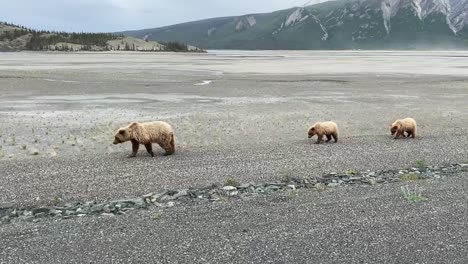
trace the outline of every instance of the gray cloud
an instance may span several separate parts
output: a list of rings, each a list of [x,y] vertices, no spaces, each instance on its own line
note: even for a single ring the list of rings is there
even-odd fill
[[[268,12],[302,5],[308,0],[203,0],[199,1],[185,0],[75,0],[71,1],[57,0],[43,0],[39,1],[23,0],[15,0],[11,1],[5,1],[1,4],[0,15],[0,20],[20,24],[37,29],[60,30],[67,31],[106,32],[157,27],[213,17],[237,15],[252,13]],[[313,4],[321,0],[312,0]]]

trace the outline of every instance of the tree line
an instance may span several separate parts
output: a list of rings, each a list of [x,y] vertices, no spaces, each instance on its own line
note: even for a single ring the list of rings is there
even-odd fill
[[[22,26],[4,22],[0,22],[0,25],[4,25],[16,28],[15,29],[7,31],[0,32],[0,41],[5,40],[11,41],[28,34],[30,37],[26,45],[26,50],[49,50],[51,49],[61,51],[74,51],[72,44],[76,44],[81,46],[80,49],[86,51],[96,50],[96,46],[103,50],[109,50],[114,49],[106,43],[111,40],[124,38],[124,34],[100,33],[89,33],[85,32],[77,33],[72,33],[60,31],[36,30]],[[190,51],[188,45],[186,44],[175,41],[169,41],[171,42],[160,43],[164,46],[161,51],[184,52]],[[122,42],[122,45],[118,45],[117,50],[132,51],[137,51],[137,48],[134,43],[132,44],[126,42]],[[58,47],[57,43],[64,43]],[[51,46],[55,46],[52,49]]]

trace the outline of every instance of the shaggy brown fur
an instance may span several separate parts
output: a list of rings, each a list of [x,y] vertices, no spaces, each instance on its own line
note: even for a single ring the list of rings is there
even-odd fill
[[[417,125],[415,120],[412,118],[407,118],[403,119],[397,119],[391,126],[391,135],[395,135],[395,139],[397,139],[401,136],[406,137],[412,136],[410,137],[415,138],[416,134]],[[404,135],[406,131],[407,135]]]
[[[141,144],[145,145],[147,151],[150,155],[154,157],[154,154],[152,150],[152,143],[156,143],[162,148],[166,151],[165,155],[172,155],[175,151],[175,147],[173,129],[168,123],[160,121],[155,121],[153,122],[149,122],[141,123],[135,122],[125,127],[119,128],[115,135],[115,138],[113,144],[117,144],[122,143],[128,141],[132,141],[132,154],[128,157],[135,157],[138,151],[140,143]]]
[[[327,121],[329,122],[319,122],[315,123],[312,127],[311,126],[308,132],[308,137],[310,138],[314,136],[316,134],[318,138],[316,143],[318,144],[321,143],[323,136],[324,136],[328,137],[326,142],[328,142],[333,138],[336,143],[338,140],[338,129],[337,124],[331,121]]]

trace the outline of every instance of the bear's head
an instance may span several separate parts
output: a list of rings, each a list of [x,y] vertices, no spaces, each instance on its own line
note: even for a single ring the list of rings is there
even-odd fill
[[[398,123],[396,123],[392,125],[390,129],[391,133],[391,135],[394,135],[400,128],[400,124]]]
[[[308,138],[310,138],[314,136],[315,134],[316,136],[316,130],[315,126],[313,126],[309,129],[308,134]]]
[[[132,124],[126,127],[119,128],[115,134],[113,144],[116,144],[123,143],[132,139],[132,130],[135,129],[138,124],[136,123],[132,123]]]

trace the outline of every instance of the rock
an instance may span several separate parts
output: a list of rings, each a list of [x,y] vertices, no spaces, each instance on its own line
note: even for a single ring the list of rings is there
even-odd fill
[[[152,193],[151,193],[141,196],[146,199],[146,198],[150,198],[155,194]]]
[[[173,207],[175,204],[175,202],[171,201],[167,203],[166,202],[165,207]]]
[[[364,178],[366,179],[362,179],[361,182],[366,183],[371,185],[375,185],[377,183],[375,178]]]
[[[64,211],[53,209],[52,208],[49,212],[49,214],[56,216],[57,215],[61,215],[63,212]]]
[[[328,182],[328,180],[322,177],[317,176],[316,178],[315,176],[316,181],[319,183],[324,183]]]
[[[77,217],[81,217],[86,216],[86,214],[77,214]]]
[[[125,199],[113,201],[110,204],[117,208],[121,209],[119,208],[135,207],[139,208],[144,207],[146,207],[146,204],[143,198],[134,198],[132,199]]]
[[[46,215],[46,213],[45,212],[41,212],[34,215],[37,219],[38,218],[45,217]]]
[[[376,174],[376,172],[371,172],[367,174],[367,176],[372,177],[374,177]]]
[[[66,210],[65,213],[66,216],[74,215],[75,213],[75,211],[70,210]]]
[[[338,183],[332,182],[330,183],[328,183],[327,186],[331,187],[335,187],[339,185]]]
[[[468,168],[468,164],[459,164],[460,167],[464,168]]]
[[[167,194],[167,191],[163,191],[163,192],[156,194],[155,194],[150,197],[150,201],[153,203],[156,203],[158,200],[159,199]]]
[[[39,155],[39,150],[36,148],[32,148],[29,150],[29,154],[32,155]]]
[[[296,186],[294,185],[287,185],[288,188],[294,190],[296,190]]]
[[[0,222],[5,223],[9,223],[11,220],[10,216],[4,216],[0,218]]]
[[[281,187],[274,185],[270,185],[266,187],[265,186],[265,191],[269,192],[273,192],[277,191],[281,189]]]
[[[110,217],[116,216],[114,214],[110,213],[103,213],[100,215]]]
[[[36,208],[32,210],[33,215],[37,215],[42,213],[47,214],[49,213],[50,209],[46,208]]]
[[[242,184],[237,187],[240,189],[247,189],[253,185],[249,183],[244,183],[246,184]]]
[[[232,191],[237,190],[237,188],[233,186],[224,186],[222,189],[225,191]]]
[[[236,190],[237,191],[233,191],[229,193],[229,196],[234,196],[238,195],[239,192]]]
[[[27,216],[25,217],[29,216],[33,216],[33,212],[31,211],[26,210],[23,212],[23,216]]]
[[[10,209],[14,207],[15,206],[15,202],[11,201],[10,202],[6,202],[0,203],[0,209]]]
[[[98,213],[103,211],[105,209],[103,209],[105,205],[106,204],[95,204],[97,205],[92,205],[94,206],[90,207],[89,211],[92,213]]]
[[[360,181],[364,178],[363,177],[353,176],[354,177],[350,177],[349,180],[352,181]]]
[[[181,189],[183,190],[179,190],[176,194],[173,195],[172,199],[175,199],[173,200],[180,198],[178,197],[188,196],[188,189]]]
[[[19,217],[17,216],[21,215],[22,212],[19,210],[15,209],[11,211],[9,215],[11,217]]]
[[[56,157],[57,155],[56,151],[53,149],[49,149],[47,152],[50,158],[51,157]]]
[[[22,215],[24,216],[20,216],[19,219],[23,221],[32,222],[34,220],[34,216],[30,215]]]

